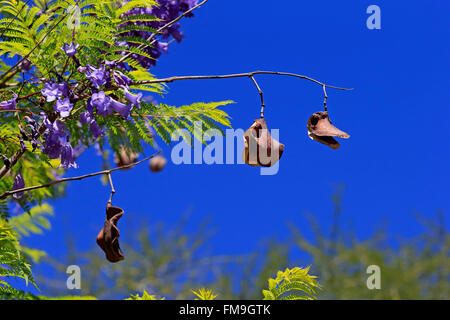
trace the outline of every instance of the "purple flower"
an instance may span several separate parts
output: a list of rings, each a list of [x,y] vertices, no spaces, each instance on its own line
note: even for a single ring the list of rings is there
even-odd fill
[[[83,123],[89,124],[90,128],[91,131],[94,137],[97,138],[100,136],[104,135],[105,133],[98,125],[94,117],[89,114],[89,112],[84,112],[80,114],[80,122]]]
[[[114,80],[118,85],[127,87],[133,83],[133,81],[128,77],[121,72],[119,71],[114,71],[113,76]]]
[[[43,153],[47,154],[48,155],[50,159],[56,159],[60,157],[61,153],[62,144],[61,144],[59,136],[53,132],[48,132],[45,139],[44,144]]]
[[[162,42],[158,41],[157,43],[156,41],[156,47],[163,52],[167,54],[168,53],[168,49],[169,43],[167,42]]]
[[[125,118],[128,119],[130,112],[132,108],[132,104],[130,104],[126,105],[111,98],[111,100],[110,104],[113,109],[120,114]]]
[[[68,84],[64,82],[64,83],[59,84],[55,83],[46,83],[44,87],[41,91],[42,94],[47,98],[47,102],[51,102],[63,96],[67,96],[68,94]]]
[[[106,67],[102,66],[97,69],[90,65],[86,65],[86,77],[91,80],[92,84],[97,88],[98,88],[102,85],[106,84],[107,77],[105,68]]]
[[[61,117],[64,118],[70,115],[70,111],[72,110],[73,106],[70,102],[69,98],[67,97],[63,100],[58,99],[54,108],[55,110],[59,112]]]
[[[79,46],[77,43],[76,46],[73,42],[70,44],[64,43],[62,48],[61,49],[65,52],[67,56],[72,57],[76,54],[77,50],[77,49]]]
[[[61,152],[61,166],[67,169],[71,167],[78,168],[78,166],[75,161],[72,147],[69,142],[67,142],[62,145]]]
[[[22,175],[22,168],[20,168],[14,180],[13,187],[12,191],[13,190],[17,190],[20,189],[25,188],[25,183],[24,179]],[[23,192],[20,192],[13,194],[13,196],[15,199],[19,199],[23,197],[24,193]]]
[[[140,103],[142,99],[142,93],[138,93],[137,95],[132,94],[126,87],[122,87],[123,90],[126,98],[132,103],[139,108],[140,108]]]
[[[16,102],[17,96],[13,91],[13,97],[12,99],[0,102],[0,108],[4,109],[5,110],[14,110],[16,108],[17,100]]]
[[[91,98],[89,103],[90,103],[92,107],[96,107],[97,111],[97,113],[103,116],[105,116],[111,114],[112,110],[110,106],[111,102],[111,98],[110,97],[105,95],[104,91],[99,91],[101,92],[95,93],[93,94]]]

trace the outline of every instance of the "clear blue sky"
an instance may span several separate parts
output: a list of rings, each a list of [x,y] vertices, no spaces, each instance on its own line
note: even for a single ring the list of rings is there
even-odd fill
[[[448,229],[450,207],[448,181],[449,113],[450,3],[446,1],[297,1],[230,1],[210,0],[208,4],[196,12],[195,18],[184,20],[182,26],[187,38],[180,44],[172,44],[168,55],[163,55],[153,71],[158,77],[177,75],[223,74],[261,70],[283,71],[304,74],[333,85],[356,88],[352,93],[329,89],[328,109],[335,125],[352,135],[349,140],[341,141],[341,148],[335,151],[309,139],[306,133],[306,121],[313,112],[321,110],[323,97],[321,87],[307,81],[288,77],[258,76],[257,80],[263,89],[267,106],[266,118],[270,128],[280,128],[280,140],[287,146],[276,176],[259,176],[259,169],[241,165],[191,165],[177,166],[169,163],[163,173],[151,174],[146,165],[113,175],[117,193],[113,202],[126,210],[119,226],[136,223],[144,215],[151,222],[161,221],[173,225],[187,210],[192,209],[191,230],[207,216],[219,230],[210,243],[217,254],[238,254],[253,251],[264,237],[275,236],[284,239],[287,233],[286,221],[293,221],[309,235],[306,219],[301,215],[306,211],[313,213],[324,227],[330,225],[332,205],[330,198],[334,184],[346,184],[342,221],[351,223],[361,239],[372,233],[375,227],[388,220],[390,235],[413,236],[422,230],[411,214],[417,211],[430,218],[439,210],[444,210]],[[56,207],[52,230],[43,236],[33,236],[27,242],[59,257],[66,252],[65,232],[77,237],[77,246],[83,250],[95,245],[95,238],[104,220],[104,211],[110,187],[103,187],[97,178],[69,183],[66,197],[52,203]],[[226,107],[235,128],[248,128],[259,113],[259,97],[250,80],[245,79],[185,81],[171,84],[167,96],[159,101],[175,106],[200,101],[236,100],[236,104]],[[91,149],[78,159],[79,169],[68,171],[67,177],[100,170],[101,160]],[[381,30],[367,30],[366,25],[366,7],[375,3],[381,7]],[[167,156],[171,149],[164,148]]]

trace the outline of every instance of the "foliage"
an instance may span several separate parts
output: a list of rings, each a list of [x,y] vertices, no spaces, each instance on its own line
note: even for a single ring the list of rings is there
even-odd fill
[[[131,297],[124,300],[164,300],[165,298],[158,299],[156,296],[157,295],[152,295],[148,294],[144,289],[142,296],[139,296],[139,294],[133,295],[131,295]]]
[[[264,300],[311,300],[316,299],[317,291],[320,287],[318,283],[315,279],[317,277],[308,275],[309,267],[302,269],[297,267],[292,269],[286,268],[285,272],[279,270],[275,279],[271,278],[268,281],[268,290],[263,290]]]
[[[213,300],[218,296],[210,289],[205,288],[201,288],[197,290],[198,291],[192,290],[192,291],[198,298],[194,299],[197,300]]]
[[[37,288],[35,280],[32,274],[30,262],[39,262],[42,257],[47,254],[43,251],[19,245],[19,239],[23,236],[27,236],[31,234],[41,234],[43,229],[50,229],[50,223],[46,216],[52,215],[52,209],[47,203],[42,205],[33,207],[29,213],[24,213],[14,217],[8,222],[4,220],[0,219],[0,298],[13,298],[32,299],[32,295],[14,287],[12,283],[14,279],[23,279],[27,287],[29,283]]]

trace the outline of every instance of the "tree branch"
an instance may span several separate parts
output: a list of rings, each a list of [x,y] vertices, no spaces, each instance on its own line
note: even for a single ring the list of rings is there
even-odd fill
[[[224,79],[244,77],[252,77],[259,74],[280,75],[295,77],[306,80],[311,81],[323,87],[331,88],[346,91],[353,90],[353,88],[347,88],[339,87],[328,85],[312,78],[303,75],[291,73],[284,72],[268,71],[253,71],[253,72],[233,74],[223,75],[196,76],[175,76],[161,79],[157,79],[141,81],[136,81],[135,85],[145,84],[160,83],[168,83],[176,81],[185,80],[215,79]]]
[[[5,192],[0,196],[0,200],[5,198],[16,193],[34,190],[36,189],[48,187],[59,183],[77,180],[81,180],[87,178],[100,175],[108,175],[109,179],[111,173],[118,170],[130,168],[150,159],[157,155],[162,151],[158,151],[150,156],[137,162],[131,164],[125,165],[111,169],[101,171],[80,176],[76,177],[65,178],[58,180],[56,180],[46,184],[38,185],[24,188]],[[115,190],[112,184],[112,182],[110,179],[111,190],[111,198]]]

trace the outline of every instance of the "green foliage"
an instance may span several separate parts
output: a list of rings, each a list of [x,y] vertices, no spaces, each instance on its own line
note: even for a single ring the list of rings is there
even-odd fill
[[[148,294],[144,289],[142,296],[139,296],[139,294],[133,295],[131,295],[131,297],[124,300],[165,300],[165,298],[158,299],[156,295],[152,295]]]
[[[47,254],[43,251],[21,246],[18,240],[23,236],[27,236],[31,234],[41,234],[44,229],[49,229],[50,225],[49,220],[45,217],[52,215],[52,209],[47,203],[33,208],[28,212],[11,218],[9,222],[5,220],[0,219],[0,298],[13,298],[30,299],[34,297],[22,290],[16,289],[13,285],[14,279],[20,279],[24,280],[26,285],[30,283],[37,288],[36,282],[33,277],[29,261],[38,262]]]
[[[20,246],[14,231],[4,220],[0,220],[0,298],[16,298],[25,297],[27,294],[21,290],[16,289],[11,283],[13,279],[23,279],[26,285],[31,284],[36,285],[31,270],[30,265],[26,260],[24,256],[21,252]]]
[[[194,290],[191,291],[199,298],[194,299],[197,300],[214,300],[217,296],[218,295],[214,294],[213,290],[205,288],[201,288],[196,291]]]
[[[320,287],[318,283],[315,279],[316,277],[308,274],[309,267],[304,269],[297,267],[292,269],[286,268],[285,272],[279,270],[275,279],[271,278],[268,281],[268,290],[263,290],[264,300],[311,300],[316,299],[317,291]]]

